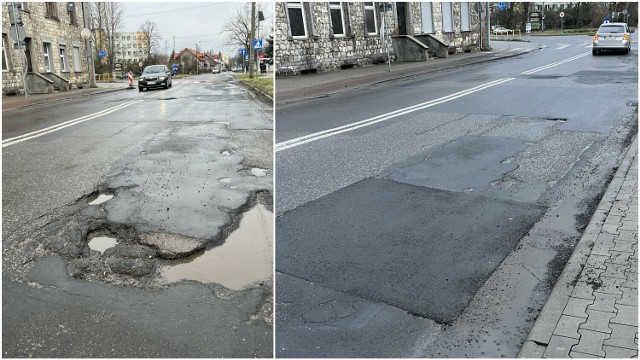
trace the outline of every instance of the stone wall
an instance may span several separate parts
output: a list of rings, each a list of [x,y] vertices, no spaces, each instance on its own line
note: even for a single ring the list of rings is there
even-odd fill
[[[285,3],[279,2],[275,5],[276,26],[275,57],[276,73],[280,75],[287,74],[295,74],[308,71],[327,71],[346,66],[360,66],[386,61],[387,53],[381,44],[381,39],[379,33],[375,35],[366,35],[364,3],[358,2],[342,3],[342,9],[345,20],[345,36],[332,36],[329,3],[325,2],[308,2],[303,4],[307,22],[307,37],[303,39],[295,39],[291,36]],[[394,19],[390,12],[386,15],[387,28],[394,27]],[[378,30],[380,26],[380,16],[377,8],[374,9]],[[388,46],[393,58],[393,52],[390,40]]]
[[[458,2],[453,3],[454,32],[443,32],[442,2],[432,2],[434,32],[432,35],[443,42],[449,45],[452,51],[458,52],[478,50],[480,41],[480,19],[476,2],[469,3],[470,27],[472,31],[461,31],[461,9],[462,3]],[[422,11],[420,3],[411,3],[411,14],[413,35],[423,34],[422,27]]]
[[[76,24],[72,25],[66,2],[54,2],[57,9],[57,19],[46,18],[45,2],[27,2],[27,8],[21,13],[28,40],[30,40],[30,55],[33,72],[45,73],[44,60],[44,52],[43,41],[50,41],[52,52],[54,73],[63,78],[70,81],[71,85],[88,82],[88,67],[85,48],[85,43],[80,34],[84,27],[84,23],[82,3],[76,1],[75,6]],[[10,26],[7,3],[2,4],[2,24],[3,48],[7,54],[9,71],[3,71],[2,82],[3,92],[16,88],[23,89],[23,83],[20,74],[27,70],[24,66],[24,58],[21,52],[13,47],[14,41],[9,37]],[[59,49],[60,44],[66,44],[66,53],[67,71],[61,72]],[[75,72],[73,46],[78,46],[80,50],[81,72]]]
[[[312,71],[328,71],[347,66],[362,66],[386,60],[387,52],[382,46],[379,34],[369,35],[365,34],[364,2],[341,2],[345,19],[346,37],[332,36],[329,6],[329,2],[307,2],[303,4],[306,21],[307,36],[303,38],[293,38],[290,31],[286,4],[278,1],[275,5],[275,57],[276,75],[291,75]],[[460,3],[453,3],[454,32],[443,32],[443,23],[441,2],[432,2],[433,13],[434,37],[449,45],[451,52],[473,51],[479,47],[479,18],[477,10],[477,3],[469,3],[471,31],[461,31]],[[422,35],[422,11],[420,2],[406,2],[407,35]],[[397,23],[398,23],[397,4],[393,2],[391,11],[385,13],[386,26],[392,34],[398,34]],[[378,10],[378,3],[374,3],[374,11],[379,29],[380,25],[380,14]],[[392,60],[396,57],[390,40],[388,44],[390,55]]]

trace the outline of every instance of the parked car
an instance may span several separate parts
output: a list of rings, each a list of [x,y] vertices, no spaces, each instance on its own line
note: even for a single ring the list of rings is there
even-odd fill
[[[630,31],[626,23],[604,23],[599,28],[596,34],[594,35],[592,45],[592,55],[598,55],[601,51],[606,50],[620,51],[626,54],[630,54],[631,48]]]
[[[172,74],[166,65],[151,65],[146,67],[145,67],[143,71],[138,80],[138,87],[139,91],[143,91],[146,88],[163,87],[166,89],[172,87]]]
[[[496,26],[497,27],[494,27],[493,32],[495,35],[499,35],[508,34],[513,31],[503,26]]]

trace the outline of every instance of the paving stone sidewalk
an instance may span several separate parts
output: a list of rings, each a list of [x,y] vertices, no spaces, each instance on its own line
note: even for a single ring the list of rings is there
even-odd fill
[[[582,238],[571,259],[542,311],[518,357],[535,358],[637,358],[638,353],[638,166],[636,139],[631,146]],[[567,279],[576,265],[581,266],[580,261],[585,267],[573,272],[580,275],[568,284],[562,280]]]

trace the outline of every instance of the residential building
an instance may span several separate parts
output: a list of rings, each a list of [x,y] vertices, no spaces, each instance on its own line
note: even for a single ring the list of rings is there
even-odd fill
[[[173,64],[179,65],[179,73],[186,74],[188,73],[195,74],[205,71],[206,64],[205,54],[194,50],[190,48],[186,48],[182,51],[174,53]]]
[[[84,21],[83,10],[87,3],[59,2],[34,2],[10,3],[4,2],[2,12],[2,84],[3,94],[15,94],[24,92],[24,83],[27,83],[27,93],[47,93],[56,90],[68,90],[71,86],[82,87],[89,82],[87,54],[84,41],[81,36],[81,32],[84,27]],[[16,42],[11,37],[11,31],[8,7],[13,4],[21,4],[21,9],[20,13],[26,34],[24,44],[20,49],[15,46]],[[23,74],[26,79],[23,83]]]
[[[325,71],[354,66],[361,66],[386,61],[388,53],[392,60],[407,61],[424,61],[430,56],[446,57],[450,53],[476,50],[480,45],[480,34],[479,3],[459,2],[393,2],[389,3],[369,2],[276,2],[275,7],[276,26],[275,59],[276,73],[281,74],[294,74],[319,71]],[[385,49],[381,36],[381,26],[384,17],[385,29],[391,36]],[[417,57],[412,55],[416,49],[428,52]]]
[[[148,51],[147,44],[145,44],[146,34],[142,32],[119,32],[115,38],[116,62],[121,62],[124,64],[136,64],[139,62],[144,60],[147,56]]]

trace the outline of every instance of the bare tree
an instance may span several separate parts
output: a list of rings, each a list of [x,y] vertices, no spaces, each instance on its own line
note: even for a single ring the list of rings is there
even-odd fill
[[[224,31],[227,36],[227,45],[238,45],[249,50],[250,33],[251,33],[251,3],[246,3],[242,8],[237,10],[236,14],[224,24]],[[257,29],[260,34],[266,34],[266,25],[272,23],[268,21],[256,21],[256,25]],[[263,3],[256,3],[256,14],[263,9]]]
[[[96,2],[92,3],[92,13],[94,37],[96,40],[96,57],[97,61],[96,68],[100,70],[99,72],[112,72],[115,60],[116,47],[115,46],[117,33],[123,23],[124,11],[124,7],[122,3],[112,2]],[[98,55],[101,49],[108,51],[103,61]]]
[[[143,44],[145,52],[144,56],[147,60],[152,57],[152,54],[156,54],[157,52],[161,37],[159,33],[158,27],[156,23],[149,20],[147,20],[139,27],[139,32],[141,33],[142,39]]]

